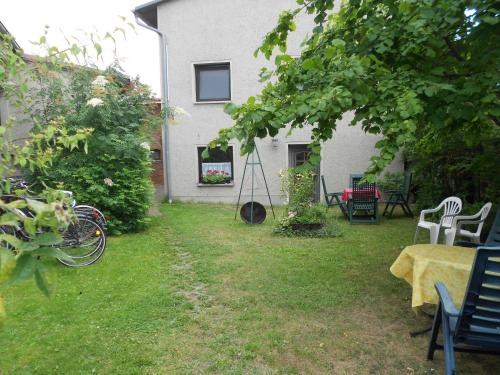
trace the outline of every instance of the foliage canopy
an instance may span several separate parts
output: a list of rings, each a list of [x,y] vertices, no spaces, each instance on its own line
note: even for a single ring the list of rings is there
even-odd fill
[[[451,135],[462,140],[465,147],[473,147],[499,137],[500,114],[498,81],[500,83],[499,15],[500,9],[497,1],[489,0],[355,0],[343,2],[338,12],[333,12],[333,0],[297,0],[298,8],[282,12],[275,28],[266,35],[262,44],[256,51],[269,59],[274,56],[275,68],[272,72],[263,68],[261,78],[268,83],[259,95],[250,98],[242,105],[228,104],[225,109],[236,122],[232,128],[222,129],[210,146],[226,145],[229,140],[235,138],[242,142],[242,153],[252,150],[256,137],[275,136],[280,129],[288,126],[293,129],[311,125],[313,149],[317,155],[312,158],[313,163],[319,159],[318,145],[333,137],[337,122],[346,112],[355,111],[352,125],[359,124],[366,132],[381,135],[382,139],[376,144],[379,154],[372,157],[369,179],[374,179],[394,158],[398,151],[408,148],[430,153],[445,146]],[[298,14],[305,11],[313,16],[315,27],[304,42],[300,57],[296,58],[286,53],[288,35],[295,30],[295,20]]]

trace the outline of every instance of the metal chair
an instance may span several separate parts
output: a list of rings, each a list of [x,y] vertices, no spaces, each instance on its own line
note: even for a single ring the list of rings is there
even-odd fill
[[[383,215],[385,217],[387,213],[389,218],[391,217],[395,207],[398,205],[400,205],[406,216],[412,217],[414,216],[409,205],[409,198],[412,175],[410,172],[406,172],[404,176],[404,180],[399,190],[387,190],[386,193],[390,194],[389,198],[384,209]],[[390,205],[391,207],[390,212],[389,209]]]
[[[435,287],[439,296],[439,304],[435,314],[427,356],[429,360],[433,359],[435,350],[444,350],[445,375],[455,375],[455,352],[466,352],[496,354],[500,354],[500,247],[479,247],[477,251],[465,296],[460,311],[456,309],[445,285],[440,282],[436,283]],[[442,328],[443,344],[438,344],[437,339],[440,328]]]
[[[352,192],[347,205],[350,223],[367,223],[376,224],[379,222],[378,207],[378,199],[376,196],[376,184],[367,182],[361,183],[360,182],[363,177],[353,177],[352,181],[353,185]],[[363,211],[363,215],[359,213]]]
[[[417,241],[420,229],[421,228],[426,229],[430,231],[430,244],[437,244],[441,228],[451,228],[452,219],[459,214],[462,208],[462,202],[460,198],[456,197],[448,197],[441,202],[436,208],[423,210],[421,212],[419,222],[418,222],[414,239],[414,245]],[[439,223],[435,223],[430,221],[425,220],[425,214],[434,213],[438,212],[443,208],[443,215],[442,215]]]
[[[451,228],[445,230],[445,241],[446,245],[452,246],[454,242],[456,236],[468,237],[472,242],[479,244],[480,240],[480,237],[483,225],[492,207],[492,203],[488,202],[483,206],[479,212],[474,215],[468,216],[455,216],[452,221]],[[476,225],[476,231],[472,232],[468,230],[461,228],[465,225]]]
[[[338,206],[342,212],[344,216],[348,216],[347,208],[345,203],[340,199],[342,192],[339,192],[329,193],[327,189],[325,180],[323,174],[321,177],[325,201],[328,207],[334,207]]]

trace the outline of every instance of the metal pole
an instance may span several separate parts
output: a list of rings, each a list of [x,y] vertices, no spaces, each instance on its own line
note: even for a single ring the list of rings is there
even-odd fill
[[[256,149],[257,154],[263,177],[264,180],[267,193],[273,215],[273,218],[275,218],[275,214],[269,191],[266,178],[265,175],[261,161],[260,155],[258,151],[257,146],[255,146],[255,151]]]
[[[254,183],[255,173],[254,168],[255,170],[255,160],[254,162],[255,151],[252,151],[252,173],[251,198],[251,224],[253,224],[254,205]]]
[[[247,169],[249,155],[247,153],[247,157],[246,160],[243,174],[241,182],[240,189],[238,197],[237,205],[234,219],[236,220],[239,206],[241,196],[242,188],[246,172],[246,167]]]

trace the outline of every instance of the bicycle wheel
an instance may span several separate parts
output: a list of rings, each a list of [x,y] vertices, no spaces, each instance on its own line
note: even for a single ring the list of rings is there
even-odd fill
[[[61,263],[67,266],[76,267],[89,265],[96,262],[103,254],[106,246],[106,238],[104,229],[95,221],[85,217],[77,217],[77,221],[69,226],[63,234],[62,232],[63,241],[60,247],[72,260],[72,263],[62,259],[58,259]]]
[[[76,205],[73,209],[76,215],[79,216],[84,216],[90,219],[91,219],[95,220],[104,230],[108,229],[106,227],[106,219],[103,213],[96,208],[92,206],[86,205]]]

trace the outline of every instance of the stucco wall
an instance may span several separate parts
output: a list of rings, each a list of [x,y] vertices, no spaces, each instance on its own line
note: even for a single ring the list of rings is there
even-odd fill
[[[27,137],[28,133],[32,126],[29,116],[20,109],[10,102],[0,93],[0,124],[3,125],[8,121],[13,121],[13,125],[8,136],[11,139],[18,142],[22,142]]]
[[[182,107],[192,116],[180,118],[178,124],[170,127],[171,182],[173,199],[203,201],[236,202],[244,167],[245,158],[239,156],[239,145],[234,141],[234,187],[198,186],[197,146],[203,146],[216,136],[219,129],[233,125],[231,118],[223,112],[223,104],[194,104],[194,84],[193,63],[204,62],[231,61],[232,102],[242,103],[251,95],[258,93],[263,85],[257,81],[260,68],[270,63],[260,56],[256,60],[252,54],[260,44],[265,33],[272,29],[281,10],[295,6],[295,0],[171,0],[160,5],[158,9],[159,29],[167,36],[169,52],[169,84],[171,104]],[[369,164],[369,157],[375,153],[374,146],[379,137],[363,133],[360,127],[349,127],[348,123],[352,117],[348,115],[339,123],[334,138],[323,145],[322,152],[321,172],[325,177],[329,191],[339,191],[348,185],[349,174],[364,171]],[[301,129],[288,136],[284,129],[279,133],[277,145],[273,147],[270,137],[257,142],[264,169],[274,203],[281,203],[278,173],[280,169],[288,167],[288,144],[307,144],[310,139],[310,129]],[[290,36],[289,54],[299,55],[299,45],[313,23],[305,15],[297,24],[297,31]],[[260,171],[257,174],[257,200],[265,202],[267,198]],[[250,181],[244,183],[242,202],[248,200]],[[397,170],[401,168],[401,163],[398,159],[390,169]]]

